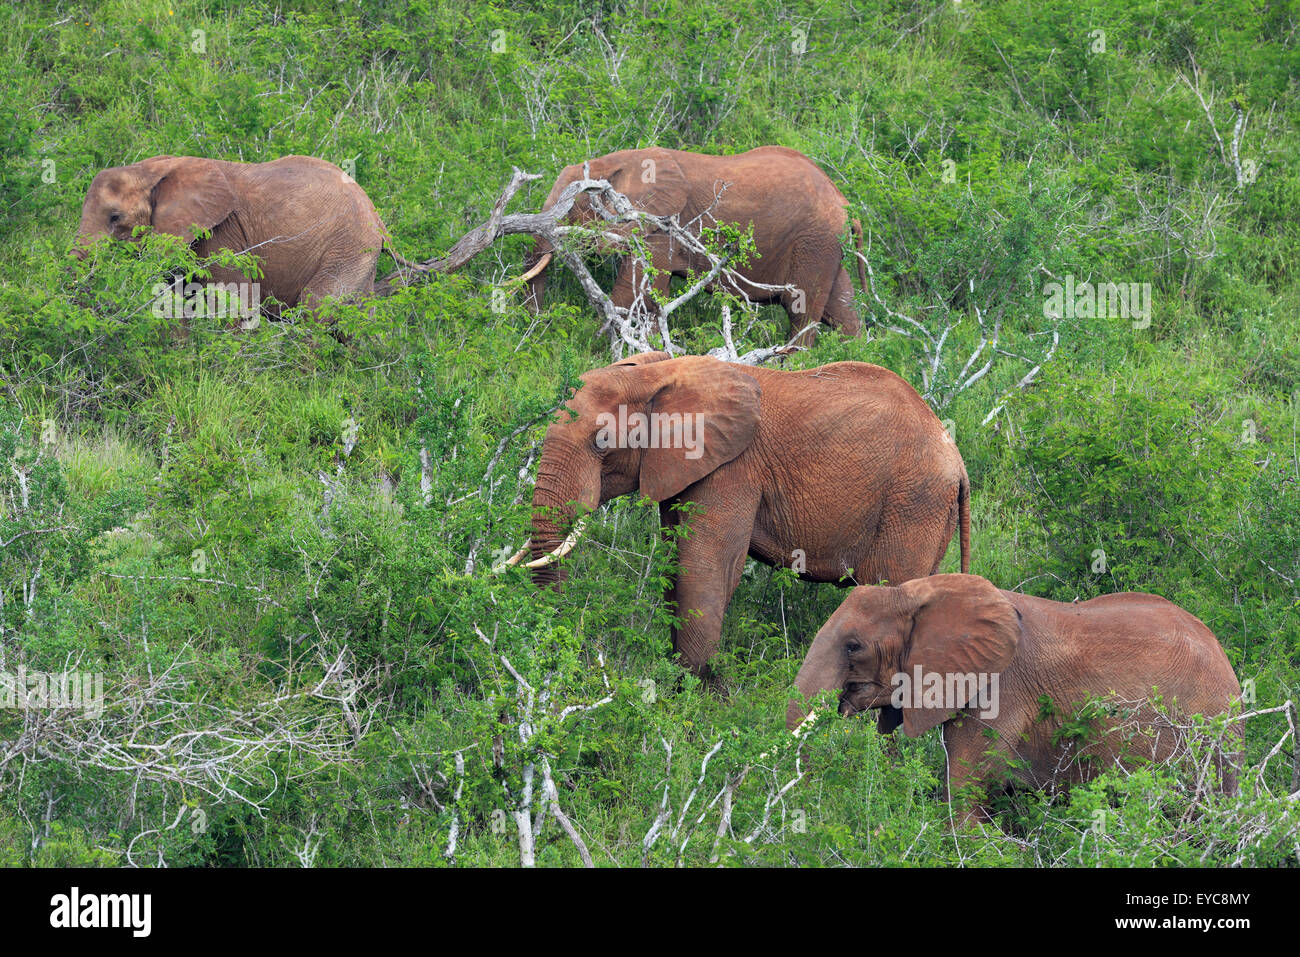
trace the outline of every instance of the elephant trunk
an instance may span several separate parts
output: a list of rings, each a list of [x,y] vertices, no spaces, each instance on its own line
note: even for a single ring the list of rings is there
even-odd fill
[[[787,711],[787,728],[791,731],[796,730],[809,714],[803,702],[809,702],[822,691],[838,689],[843,685],[844,675],[840,660],[839,642],[823,628],[814,640],[796,678],[795,685],[803,700],[796,696],[789,701]]]
[[[532,561],[538,561],[553,553],[564,544],[575,517],[575,505],[581,505],[593,510],[599,503],[599,465],[595,469],[594,489],[584,461],[574,451],[551,438],[544,442],[533,499],[532,532],[529,547]],[[558,560],[531,569],[533,581],[539,587],[559,587],[567,577],[567,571]]]
[[[87,222],[87,218],[83,215],[71,248],[68,253],[80,260],[84,260],[87,256],[90,248],[96,240],[107,234],[101,231],[97,231]]]
[[[533,522],[533,533],[529,543],[530,561],[539,561],[559,547],[562,541],[557,524],[534,515]],[[557,562],[530,569],[534,584],[540,587],[560,587],[568,577],[567,569],[561,564]]]

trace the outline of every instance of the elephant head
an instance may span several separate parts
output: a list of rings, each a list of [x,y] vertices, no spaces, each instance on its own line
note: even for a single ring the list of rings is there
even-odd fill
[[[147,225],[158,231],[194,240],[194,227],[210,230],[225,220],[236,208],[237,196],[220,165],[212,161],[194,157],[157,156],[134,164],[104,170],[94,178],[85,198],[73,254],[83,259],[90,245],[101,237],[132,240],[135,227]]]
[[[565,167],[558,176],[543,206],[543,212],[552,209],[568,186],[585,178],[608,181],[614,190],[627,197],[635,207],[657,215],[669,215],[683,212],[688,201],[689,191],[686,175],[679,164],[671,158],[646,156],[643,151],[628,150]],[[529,284],[529,292],[526,301],[534,311],[541,310],[546,283],[546,270],[553,257],[554,250],[546,240],[539,238],[525,261],[526,271],[521,278]],[[564,219],[571,224],[588,224],[601,220],[588,192],[575,196],[571,211]],[[607,252],[621,251],[611,245],[601,248]],[[630,228],[625,226],[612,231],[626,233]]]
[[[659,503],[671,498],[744,452],[758,432],[761,392],[758,382],[739,367],[706,357],[690,356],[672,359],[663,351],[641,354],[584,375],[584,383],[567,403],[574,416],[562,409],[545,434],[533,499],[531,550],[534,560],[530,563],[536,584],[559,584],[565,572],[554,563],[572,546],[572,539],[562,543],[561,528],[571,525],[576,509],[590,510],[616,497],[638,492]]]
[[[1021,638],[1019,615],[1014,606],[985,579],[968,575],[939,575],[917,579],[898,586],[857,586],[816,635],[795,681],[799,691],[807,702],[823,690],[840,690],[839,712],[845,716],[870,708],[879,708],[878,729],[888,734],[901,723],[906,735],[912,738],[945,722],[952,712],[971,705],[976,681],[952,681],[949,676],[998,675],[1012,662]],[[936,681],[957,691],[956,699],[932,704],[915,686]],[[807,716],[799,700],[790,700],[786,726],[795,730]],[[895,707],[895,690],[906,683],[919,693],[908,697],[903,708]]]

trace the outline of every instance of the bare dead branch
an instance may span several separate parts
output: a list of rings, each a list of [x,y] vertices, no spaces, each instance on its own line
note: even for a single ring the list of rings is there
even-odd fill
[[[921,351],[922,398],[938,411],[944,410],[956,396],[977,384],[990,372],[999,356],[1018,359],[1029,364],[1030,360],[1000,348],[1002,330],[1001,307],[995,312],[991,328],[978,304],[970,304],[980,335],[978,342],[947,389],[941,387],[945,362],[944,350],[955,323],[948,320],[937,332],[926,324],[891,308],[877,291],[874,270],[867,255],[855,250],[855,254],[864,265],[868,281],[868,292],[893,323],[887,327],[892,332],[916,342]],[[1004,393],[980,424],[986,424],[993,420],[1013,394],[1027,388],[1054,354],[1060,341],[1060,317],[1055,317],[1050,328],[1052,342],[1026,375]],[[975,370],[975,365],[981,358],[985,358],[984,364]]]
[[[680,224],[675,216],[658,216],[637,208],[607,181],[585,177],[568,185],[549,209],[536,213],[504,213],[505,208],[524,183],[539,177],[514,168],[511,179],[496,200],[488,220],[462,237],[445,256],[424,261],[408,271],[399,270],[380,282],[388,290],[407,284],[414,274],[454,272],[504,236],[530,235],[548,243],[554,257],[574,274],[590,305],[602,319],[601,331],[608,336],[614,359],[629,353],[662,349],[675,356],[681,351],[671,340],[669,316],[715,284],[724,286],[746,301],[767,301],[782,294],[797,294],[793,285],[773,286],[747,278],[732,267],[729,254],[718,255],[699,236],[700,223]],[[654,268],[639,243],[639,237],[660,232],[708,265],[679,295],[665,303],[655,304],[650,288]],[[634,299],[630,307],[617,307],[599,285],[581,259],[582,241],[590,241],[633,257],[640,280],[634,284]],[[586,193],[603,226],[564,224],[580,194]],[[723,350],[737,361],[752,365],[790,352],[794,340],[786,346],[753,350],[740,357],[732,343]]]

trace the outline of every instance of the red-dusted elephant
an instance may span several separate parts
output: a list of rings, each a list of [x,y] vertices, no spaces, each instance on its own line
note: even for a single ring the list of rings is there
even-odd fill
[[[719,156],[659,148],[623,150],[586,161],[590,178],[607,180],[637,208],[659,216],[677,215],[678,223],[698,235],[701,228],[724,222],[744,228],[753,223],[756,258],[736,271],[746,279],[773,286],[793,286],[795,291],[774,295],[740,283],[735,291],[755,302],[777,302],[790,316],[792,336],[804,331],[799,344],[812,345],[820,321],[852,337],[861,331],[851,278],[842,265],[841,239],[850,224],[861,246],[861,227],[855,219],[850,223],[843,194],[810,158],[792,149],[768,145],[735,155]],[[657,230],[645,237],[652,265],[661,272],[653,283],[658,292],[667,293],[670,275],[704,274],[709,268],[709,262]],[[538,309],[543,301],[546,268],[553,256],[549,245],[539,239],[528,261],[529,303]],[[630,256],[622,262],[610,298],[615,305],[626,309],[634,300],[634,264]],[[583,162],[562,169],[543,208],[552,208],[566,187],[584,177]],[[573,222],[589,223],[598,219],[587,194],[580,194],[568,219]],[[865,287],[865,273],[859,261],[859,281]]]
[[[805,702],[825,690],[838,690],[841,715],[879,708],[878,728],[887,734],[900,725],[910,738],[942,725],[951,795],[972,783],[986,791],[1010,778],[1035,787],[1076,784],[1104,768],[1139,760],[1167,760],[1179,738],[1150,703],[1155,688],[1172,713],[1216,715],[1228,710],[1242,689],[1217,639],[1200,620],[1165,599],[1142,593],[1112,594],[1077,603],[1062,603],[998,589],[981,576],[936,575],[897,586],[856,588],[817,633],[795,682]],[[1114,714],[1094,713],[1096,736],[1083,741],[1062,733],[1062,727],[1091,704],[1105,700]],[[807,717],[803,702],[790,701],[786,726],[796,730]],[[968,818],[985,816],[985,804],[967,801],[963,812]],[[1230,769],[1222,767],[1225,788],[1235,785]]]
[[[138,225],[194,241],[195,227],[212,233],[194,245],[199,256],[208,256],[218,250],[251,251],[261,259],[260,295],[291,306],[303,303],[314,309],[324,297],[366,296],[374,291],[376,262],[388,239],[386,228],[364,190],[340,168],[314,157],[290,156],[266,163],[238,163],[195,157],[158,156],[132,164],[106,169],[94,178],[84,201],[74,252],[83,258],[89,245],[103,236],[129,241]],[[211,282],[224,284],[249,282],[249,278],[235,270],[214,266]]]
[[[567,403],[577,418],[561,412],[545,434],[534,492],[530,566],[539,585],[559,583],[565,574],[556,561],[572,548],[575,506],[590,510],[614,498],[638,492],[658,502],[664,526],[682,521],[674,503],[696,503],[689,536],[678,540],[678,576],[666,595],[682,624],[672,630],[674,646],[685,665],[703,676],[718,646],[724,614],[749,556],[770,565],[795,568],[806,580],[841,584],[899,582],[936,573],[958,527],[963,571],[969,563],[969,481],[959,450],[931,409],[905,381],[883,367],[846,361],[796,373],[751,367],[698,356],[675,358],[657,352],[642,354],[584,374],[584,384]]]

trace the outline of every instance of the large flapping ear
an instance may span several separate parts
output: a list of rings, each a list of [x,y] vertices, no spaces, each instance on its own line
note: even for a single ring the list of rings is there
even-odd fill
[[[672,358],[669,353],[661,351],[649,351],[630,356],[611,364],[613,368],[635,366],[640,366],[667,360]]]
[[[669,353],[661,351],[649,351],[627,357],[610,364],[607,368],[611,369],[642,366],[671,359],[672,357]],[[559,421],[566,421],[562,412],[557,417]]]
[[[640,492],[655,501],[665,501],[741,454],[753,441],[759,425],[761,387],[756,379],[739,366],[708,357],[689,356],[667,361],[654,360],[625,372],[643,379],[648,401],[643,407],[628,410],[647,414],[649,441],[639,445],[643,449],[639,477]]]
[[[209,231],[230,216],[237,204],[237,196],[220,166],[213,161],[194,157],[156,157],[142,164],[161,174],[154,185],[152,195],[153,209],[152,224],[155,230],[182,237],[193,242],[195,226]]]
[[[949,691],[955,692],[955,700],[946,700],[938,707],[903,707],[903,728],[907,737],[915,737],[945,722],[953,712],[975,703],[972,699],[980,684],[989,689],[989,676],[1003,672],[1014,658],[1021,634],[1017,610],[990,582],[980,576],[951,574],[917,579],[899,586],[910,604],[912,628],[903,650],[903,671],[911,685],[914,705],[928,700],[922,697],[925,688],[938,679],[946,697]],[[919,667],[922,687],[915,686]]]
[[[689,183],[680,165],[668,155],[651,154],[629,159],[622,166],[607,177],[614,189],[629,197],[633,205],[654,215],[667,216],[683,213],[689,196]]]

